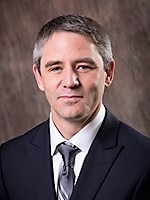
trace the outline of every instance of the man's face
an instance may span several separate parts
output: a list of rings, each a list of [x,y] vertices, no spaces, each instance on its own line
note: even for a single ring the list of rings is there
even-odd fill
[[[102,57],[99,54],[97,49],[90,38],[79,34],[68,32],[55,32],[49,39],[45,45],[43,49],[41,61],[41,76],[39,73],[35,64],[33,67],[33,71],[40,89],[45,92],[48,101],[51,107],[52,116],[54,121],[59,121],[60,122],[64,120],[85,122],[90,120],[100,108],[102,101],[103,94],[105,86],[109,86],[112,80],[114,67],[114,63],[112,63],[108,74],[104,69]]]

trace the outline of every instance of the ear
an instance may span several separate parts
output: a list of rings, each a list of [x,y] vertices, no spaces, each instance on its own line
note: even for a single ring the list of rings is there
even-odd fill
[[[40,73],[39,72],[38,68],[36,64],[34,64],[33,67],[33,73],[34,75],[38,86],[41,91],[44,91],[44,88],[43,79]]]
[[[115,66],[115,62],[113,59],[109,64],[105,71],[106,72],[105,85],[107,87],[109,87],[110,86],[112,82],[114,77]]]

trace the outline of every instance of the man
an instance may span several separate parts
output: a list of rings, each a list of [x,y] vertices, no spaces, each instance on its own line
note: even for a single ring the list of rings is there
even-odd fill
[[[103,95],[105,88],[110,86],[113,80],[115,64],[112,53],[111,44],[109,37],[101,25],[91,19],[84,16],[72,15],[66,15],[54,19],[42,27],[38,34],[35,45],[33,55],[33,70],[39,89],[45,92],[46,97],[51,107],[50,118],[24,135],[5,143],[1,146],[0,195],[0,200],[51,200],[60,199],[83,200],[146,200],[150,199],[150,140],[139,133],[114,117],[103,104]]]

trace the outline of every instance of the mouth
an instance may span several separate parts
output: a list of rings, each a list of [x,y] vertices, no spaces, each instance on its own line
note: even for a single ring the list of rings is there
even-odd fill
[[[63,100],[63,101],[71,103],[75,103],[79,101],[79,100],[83,98],[83,96],[77,95],[63,95],[58,98],[62,100]]]

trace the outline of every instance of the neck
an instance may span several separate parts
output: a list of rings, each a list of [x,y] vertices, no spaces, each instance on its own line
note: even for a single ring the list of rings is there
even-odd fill
[[[92,114],[87,117],[83,119],[77,120],[70,120],[62,118],[60,120],[60,118],[58,119],[55,115],[54,116],[52,111],[52,118],[54,123],[58,130],[61,134],[62,136],[68,140],[70,139],[84,127],[94,119],[99,111],[100,107],[99,109],[100,106],[98,106]]]
[[[62,125],[61,123],[61,125],[57,123],[56,125],[55,123],[55,125],[63,137],[67,139],[68,140],[70,139],[78,132],[83,128],[81,124],[76,123],[75,125],[75,123],[71,123],[67,121],[62,122],[61,120]]]

